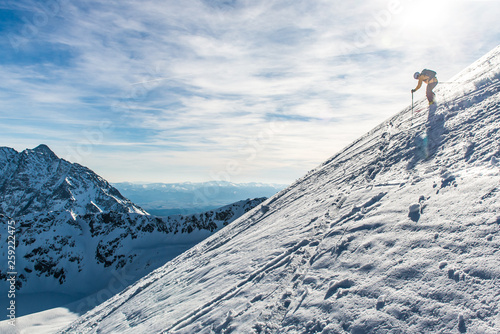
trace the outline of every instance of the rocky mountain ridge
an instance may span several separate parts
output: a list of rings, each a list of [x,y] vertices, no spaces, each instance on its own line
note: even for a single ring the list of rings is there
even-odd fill
[[[77,216],[68,211],[53,211],[45,213],[33,213],[16,219],[17,231],[17,265],[20,269],[17,284],[19,290],[25,293],[32,293],[40,290],[40,280],[44,280],[45,290],[69,294],[76,293],[83,294],[97,291],[106,285],[106,270],[121,270],[128,266],[135,268],[129,270],[144,273],[163,264],[216,231],[228,225],[234,220],[263,202],[266,198],[244,200],[206,213],[158,217],[133,213],[105,212]],[[91,273],[95,274],[101,272],[102,284],[94,284],[88,287],[81,283],[74,284]],[[0,278],[4,279],[7,274],[0,271]],[[171,249],[178,245],[179,250]]]
[[[84,166],[61,159],[47,146],[42,144],[33,149],[27,149],[21,152],[7,147],[0,147],[0,213],[13,218],[33,213],[55,211],[69,211],[76,215],[111,211],[129,213],[147,214],[147,212],[135,205],[129,200],[122,196],[119,191],[98,175]]]

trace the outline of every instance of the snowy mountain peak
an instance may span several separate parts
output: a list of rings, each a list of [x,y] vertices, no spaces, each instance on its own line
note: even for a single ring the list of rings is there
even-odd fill
[[[46,145],[45,144],[41,144],[32,150],[31,151],[39,155],[41,155],[49,159],[54,160],[59,159],[55,153]],[[31,150],[26,150],[29,151]]]
[[[147,214],[144,210],[138,207],[122,196],[118,190],[88,168],[61,159],[48,147],[42,144],[33,149],[27,149],[20,153],[12,149],[4,148],[0,151],[0,213],[13,217],[17,217],[28,214],[40,212],[60,211],[67,210],[79,215],[90,213],[111,211]]]
[[[498,47],[459,75],[465,83],[443,86],[437,92],[439,104],[428,109],[425,100],[417,101],[415,110],[427,110],[413,115],[411,106],[380,125],[292,185],[225,228],[81,317],[60,333],[324,333],[498,333],[500,329],[498,282],[500,278],[500,228],[500,170],[498,164],[500,157],[500,85],[499,81],[500,55]]]

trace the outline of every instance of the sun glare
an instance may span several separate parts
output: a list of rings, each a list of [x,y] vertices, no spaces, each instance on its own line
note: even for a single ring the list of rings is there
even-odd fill
[[[417,1],[408,1],[404,2],[402,11],[400,15],[401,24],[407,32],[432,30],[443,25],[448,21],[449,15],[453,1],[449,0],[443,0],[439,1],[431,0],[421,0]]]

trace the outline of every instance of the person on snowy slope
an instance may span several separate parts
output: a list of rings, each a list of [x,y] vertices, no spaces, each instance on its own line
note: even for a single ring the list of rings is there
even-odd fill
[[[436,72],[428,69],[425,69],[421,72],[415,72],[414,77],[417,81],[418,79],[418,84],[416,88],[412,89],[412,93],[416,92],[422,86],[422,82],[425,82],[427,85],[426,95],[430,105],[434,104],[434,100],[435,94],[433,93],[433,89],[435,88],[438,83],[438,80],[436,76]]]

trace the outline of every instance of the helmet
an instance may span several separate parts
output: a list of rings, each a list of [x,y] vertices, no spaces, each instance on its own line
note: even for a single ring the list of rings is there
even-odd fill
[[[414,77],[414,79],[419,79],[420,73],[421,72],[415,72]]]

